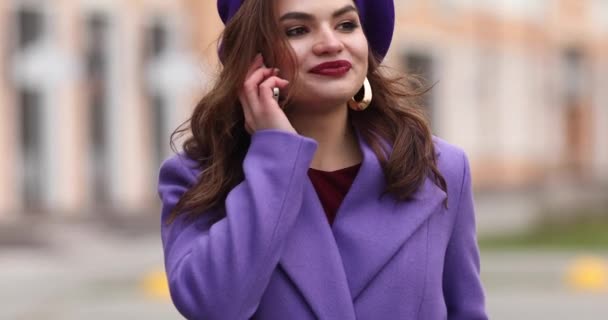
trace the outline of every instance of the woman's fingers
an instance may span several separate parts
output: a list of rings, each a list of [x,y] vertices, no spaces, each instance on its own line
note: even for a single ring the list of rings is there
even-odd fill
[[[259,86],[259,90],[260,106],[267,107],[278,105],[276,101],[273,96],[273,88],[285,89],[288,86],[289,82],[276,76],[271,76],[262,82]]]
[[[252,111],[258,110],[260,107],[259,105],[260,85],[265,79],[273,75],[275,71],[272,69],[264,68],[262,67],[252,73],[248,79],[245,82],[243,87],[244,95]]]
[[[248,90],[255,90],[255,88],[254,84],[249,81],[253,73],[254,73],[259,70],[263,67],[263,59],[261,54],[257,54],[253,60],[248,70],[242,87],[239,93],[239,98],[241,102],[247,104],[243,99],[248,97],[244,93]]]
[[[253,121],[251,114],[251,109],[250,105],[251,103],[247,97],[245,93],[245,82],[242,87],[238,94],[240,102],[243,110],[244,116],[245,128],[249,134],[253,133],[252,127]],[[246,75],[245,80],[248,80],[253,73],[259,69],[263,67],[263,58],[261,54],[257,54],[253,60],[248,70]]]
[[[252,90],[241,92],[239,96],[243,110],[246,126],[248,126],[252,129],[256,130],[261,126],[266,127],[271,119],[267,119],[269,114],[273,114],[273,111],[283,113],[278,104],[273,97],[273,88],[277,87],[283,90],[288,85],[288,81],[282,79],[275,76],[270,76],[256,86],[256,93]]]
[[[257,55],[248,71],[247,76],[238,94],[243,110],[245,121],[245,129],[251,134],[258,130],[271,128],[284,130],[295,133],[295,130],[273,97],[273,88],[283,89],[287,87],[289,82],[278,77],[278,69],[264,67],[261,55]]]

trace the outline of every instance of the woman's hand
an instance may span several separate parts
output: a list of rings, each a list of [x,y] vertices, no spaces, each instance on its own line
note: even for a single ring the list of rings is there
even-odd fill
[[[278,77],[278,69],[264,67],[262,55],[258,54],[255,58],[247,74],[246,79],[239,93],[239,99],[243,108],[245,120],[245,127],[248,133],[252,134],[258,130],[269,129],[277,129],[297,133],[289,121],[286,115],[273,98],[273,88],[276,87],[282,89],[286,88],[289,82]]]

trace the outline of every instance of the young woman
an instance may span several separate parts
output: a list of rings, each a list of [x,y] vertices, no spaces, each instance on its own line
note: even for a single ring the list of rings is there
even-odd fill
[[[467,159],[463,151],[433,136],[420,108],[412,103],[417,94],[409,90],[403,79],[389,79],[378,67],[390,44],[394,26],[393,0],[218,0],[218,10],[226,25],[219,53],[223,68],[213,89],[198,103],[186,128],[176,132],[188,133],[183,152],[166,161],[160,170],[159,193],[162,200],[162,234],[166,271],[174,305],[187,319],[486,319],[482,286],[480,282],[470,175]]]

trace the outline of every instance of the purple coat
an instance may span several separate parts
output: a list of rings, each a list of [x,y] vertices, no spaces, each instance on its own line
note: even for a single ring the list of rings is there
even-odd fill
[[[195,222],[187,223],[181,218],[169,225],[163,223],[179,198],[197,178],[198,172],[193,161],[177,155],[163,163],[160,171],[159,192],[162,202],[162,236],[166,270],[173,302],[179,311],[188,319],[325,319],[329,320],[426,319],[486,319],[483,291],[479,276],[479,255],[476,239],[471,181],[468,162],[463,151],[435,137],[439,168],[446,180],[449,194],[448,209],[443,205],[447,194],[428,179],[420,188],[412,201],[399,202],[389,195],[380,197],[385,181],[379,161],[368,145],[359,137],[359,141],[364,157],[362,165],[331,226],[307,174],[317,146],[316,140],[277,130],[265,130],[255,133],[243,164],[245,180],[229,192],[226,202],[226,216],[211,210]]]

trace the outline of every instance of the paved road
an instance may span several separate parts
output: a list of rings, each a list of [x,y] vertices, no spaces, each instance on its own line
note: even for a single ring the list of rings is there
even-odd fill
[[[160,241],[155,233],[133,235],[128,232],[117,234],[104,228],[87,224],[51,225],[43,235],[45,245],[12,246],[0,245],[0,319],[13,320],[43,319],[47,320],[96,319],[181,319],[167,299],[155,297],[145,290],[142,284],[144,276],[162,267]],[[492,319],[549,319],[562,320],[605,319],[608,314],[608,293],[577,292],[570,289],[562,279],[570,264],[580,254],[571,252],[491,252],[482,252],[482,275],[488,298],[488,309]],[[599,255],[608,262],[608,252]]]
[[[603,263],[603,269],[591,271],[603,272],[604,278],[608,272],[608,251],[603,253],[579,252],[557,252],[519,251],[515,252],[493,251],[483,251],[482,256],[482,278],[487,294],[488,309],[492,319],[540,319],[569,320],[608,319],[608,292],[605,277],[603,288],[591,290],[589,289],[575,288],[569,283],[568,278],[578,261],[589,259],[593,260],[597,259]]]

